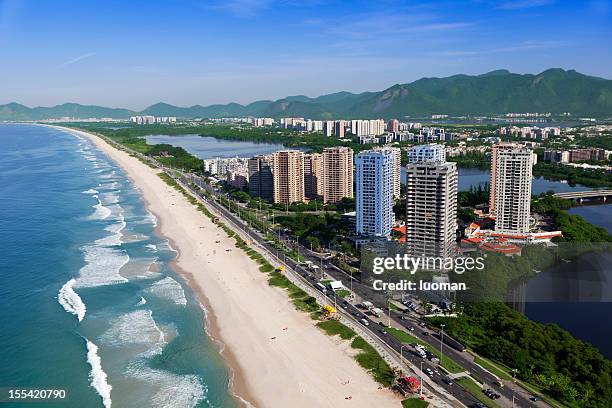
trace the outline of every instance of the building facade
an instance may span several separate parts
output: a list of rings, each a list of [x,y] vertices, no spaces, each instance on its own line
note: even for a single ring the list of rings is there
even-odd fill
[[[500,143],[493,146],[491,160],[490,192],[489,213],[495,220],[495,232],[502,234],[521,234],[529,232],[530,209],[532,180],[533,150],[518,144],[510,143]]]
[[[273,164],[273,157],[270,155],[258,155],[248,160],[248,180],[249,194],[254,197],[259,197],[270,202],[274,200],[274,187]]]
[[[347,147],[337,147],[325,148],[323,152],[323,199],[324,203],[335,203],[340,201],[344,198],[354,198],[353,187],[353,150]]]
[[[457,189],[458,177],[456,164],[437,160],[423,160],[412,163],[408,163],[406,167],[406,243],[409,251],[413,256],[450,257],[455,253],[457,224]]]
[[[446,162],[446,151],[444,146],[436,144],[429,144],[423,145],[415,146],[408,150],[408,163],[414,163],[426,161],[431,161],[443,163]]]
[[[274,195],[274,203],[290,204],[296,202],[303,202],[305,198],[304,191],[304,152],[296,150],[286,150],[273,153]]]
[[[304,155],[304,194],[307,199],[315,199],[323,196],[323,155],[316,153]]]
[[[389,237],[395,220],[393,209],[393,192],[394,154],[390,149],[364,151],[358,154],[356,160],[356,233],[360,235]]]

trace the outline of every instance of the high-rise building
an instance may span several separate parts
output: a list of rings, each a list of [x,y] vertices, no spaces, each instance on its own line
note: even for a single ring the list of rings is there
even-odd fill
[[[323,124],[323,134],[328,137],[332,136],[334,131],[334,122],[332,121],[324,121]]]
[[[273,157],[270,155],[258,155],[248,160],[248,178],[249,194],[254,197],[260,197],[265,200],[269,201],[273,201],[274,197]]]
[[[345,125],[346,125],[344,120],[337,120],[335,123],[335,127],[334,132],[335,136],[339,138],[344,138],[345,134]]]
[[[489,212],[495,220],[495,232],[503,234],[520,234],[529,232],[530,207],[531,197],[533,154],[531,149],[515,143],[498,143],[492,147],[491,166]]]
[[[389,237],[395,220],[393,209],[393,189],[394,153],[388,149],[364,151],[358,154],[356,158],[356,234],[375,236]]]
[[[401,154],[402,150],[398,147],[375,147],[374,150],[386,149],[390,150],[393,154],[394,158],[394,162],[393,169],[394,167],[393,176],[393,195],[394,199],[398,199],[400,197],[401,187]]]
[[[297,150],[286,150],[273,153],[274,173],[274,203],[279,203],[290,204],[294,202],[300,202],[304,201],[304,152]]]
[[[446,154],[445,147],[441,145],[435,144],[429,144],[425,145],[421,145],[415,146],[408,150],[408,163],[413,163],[425,161],[433,161],[442,163],[446,162]]]
[[[457,227],[456,219],[457,215],[457,184],[458,180],[456,164],[448,162],[433,160],[424,160],[408,164],[406,168],[406,242],[409,252],[414,256],[443,257],[450,257],[454,253]]]
[[[351,198],[354,196],[353,191],[353,150],[347,147],[337,147],[325,148],[323,151],[323,199],[324,203],[335,203],[346,197]]]
[[[323,194],[323,155],[316,153],[304,155],[304,189],[305,197],[309,199],[315,199],[321,197]]]
[[[396,119],[392,119],[387,122],[387,131],[390,132],[395,133],[399,132],[399,121]]]

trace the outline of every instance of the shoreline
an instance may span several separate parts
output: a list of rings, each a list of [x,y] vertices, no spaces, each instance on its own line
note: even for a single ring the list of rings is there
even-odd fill
[[[178,254],[170,265],[193,290],[204,309],[206,334],[216,346],[228,369],[229,377],[228,391],[240,406],[284,407],[290,406],[298,408],[347,406],[354,407],[400,407],[400,398],[390,390],[380,389],[370,374],[360,367],[352,355],[347,343],[336,337],[327,336],[313,324],[309,316],[295,309],[284,292],[268,285],[267,276],[258,270],[259,265],[235,247],[233,240],[202,214],[179,193],[158,177],[159,171],[149,167],[127,153],[114,148],[97,136],[79,130],[55,127],[89,139],[112,160],[119,165],[140,193],[148,210],[159,220],[155,231],[168,240]]]

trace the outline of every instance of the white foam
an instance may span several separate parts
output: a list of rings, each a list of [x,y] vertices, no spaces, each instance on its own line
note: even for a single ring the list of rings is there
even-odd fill
[[[119,194],[118,196],[119,191],[108,191],[110,192],[102,193],[101,195],[102,201],[103,199],[105,205],[109,205],[118,203],[119,201]]]
[[[124,251],[109,247],[94,245],[88,245],[83,248],[86,265],[81,268],[79,275],[76,281],[76,287],[92,287],[123,283],[128,280],[119,274],[120,269],[129,261],[129,257]]]
[[[98,194],[99,192],[97,190],[93,189],[89,189],[81,192],[84,194]]]
[[[149,249],[153,252],[157,252],[157,246],[154,244],[146,244],[145,247]]]
[[[179,375],[162,370],[154,369],[147,366],[145,361],[138,361],[129,365],[127,369],[127,374],[145,382],[146,384],[154,386],[157,390],[151,397],[151,407],[176,408],[189,408],[194,407],[205,398],[208,390],[198,377],[194,375]]]
[[[119,214],[119,222],[112,224],[108,225],[105,229],[113,234],[106,237],[96,240],[94,244],[101,246],[120,246],[123,242],[123,234],[122,232],[125,228],[127,224],[126,223],[123,214]]]
[[[177,281],[170,277],[167,277],[152,284],[146,291],[159,297],[173,302],[178,305],[186,306],[187,302],[184,291],[180,284]]]
[[[75,292],[73,288],[76,281],[75,279],[70,279],[67,283],[63,285],[59,292],[58,297],[58,301],[66,311],[73,314],[77,316],[79,322],[81,322],[85,316],[86,312],[86,307],[79,295]]]
[[[141,306],[146,304],[147,302],[145,298],[141,296],[141,297],[140,301],[135,305],[137,306]]]
[[[156,324],[152,316],[151,310],[137,310],[132,312],[122,315],[112,322],[111,327],[99,337],[105,344],[115,347],[127,345],[143,345],[148,346],[149,353],[154,354],[159,354],[165,344],[165,337],[163,332]]]
[[[95,212],[88,218],[93,219],[102,220],[107,218],[111,215],[112,211],[108,207],[104,206],[97,195],[92,196],[97,199],[98,203],[91,207],[95,208]]]
[[[110,408],[112,403],[111,394],[112,386],[108,383],[107,376],[102,367],[101,360],[98,354],[98,347],[92,342],[86,339],[87,347],[87,360],[91,368],[89,377],[91,386],[95,389],[102,399],[103,404],[105,408]]]

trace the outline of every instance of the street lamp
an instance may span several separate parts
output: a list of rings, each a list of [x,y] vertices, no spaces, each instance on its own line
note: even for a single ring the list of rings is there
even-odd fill
[[[420,371],[419,375],[420,379],[420,397],[424,396],[423,395],[423,379],[422,375],[423,371],[423,361],[421,361],[420,364]]]
[[[402,344],[400,348],[400,364],[403,371],[403,364],[404,366],[403,357],[403,348],[407,346],[403,344]]]
[[[440,327],[441,327],[440,336],[440,366],[442,366],[443,354],[443,334],[444,334],[443,330],[445,326],[445,324],[441,324]]]

